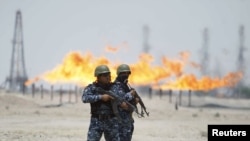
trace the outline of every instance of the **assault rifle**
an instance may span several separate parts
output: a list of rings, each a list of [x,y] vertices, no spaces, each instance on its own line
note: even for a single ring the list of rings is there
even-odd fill
[[[149,112],[147,112],[146,108],[141,98],[135,90],[135,89],[130,86],[128,82],[127,84],[130,89],[130,90],[134,90],[135,91],[135,95],[133,101],[132,99],[131,104],[135,106],[136,109],[135,110],[139,118],[140,117],[144,117],[144,111],[148,117],[149,116]],[[136,98],[140,99],[139,100],[139,103],[141,107],[141,113],[138,112],[138,109],[136,105]]]
[[[122,119],[120,115],[119,116],[118,105],[121,104],[123,102],[124,102],[128,105],[128,109],[131,113],[132,112],[136,110],[136,107],[120,97],[112,92],[112,91],[105,90],[99,87],[98,87],[94,90],[96,90],[96,92],[103,94],[107,94],[114,98],[114,100],[111,100],[112,109],[115,115],[121,123]]]

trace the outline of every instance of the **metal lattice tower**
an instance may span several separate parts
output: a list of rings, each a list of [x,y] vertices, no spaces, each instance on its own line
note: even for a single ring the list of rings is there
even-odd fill
[[[11,56],[10,73],[9,77],[7,78],[7,82],[9,85],[9,91],[21,92],[22,91],[25,89],[25,85],[24,84],[28,79],[26,72],[25,66],[24,51],[23,41],[22,24],[22,19],[21,12],[19,9],[16,13],[16,17],[14,33],[14,37],[12,43],[12,52]]]
[[[244,34],[244,27],[242,24],[239,29],[239,41],[240,39],[239,46],[239,52],[238,56],[237,65],[238,70],[243,72],[244,75],[245,69],[245,59],[243,54],[246,49],[244,46],[245,35]]]
[[[149,35],[149,28],[146,24],[143,28],[143,52],[145,53],[149,53],[150,47],[148,43]]]
[[[245,35],[244,34],[244,27],[242,24],[239,28],[239,49],[237,63],[237,68],[239,72],[240,70],[243,74],[243,78],[244,78],[245,72],[245,62],[244,53],[246,49],[244,46]],[[244,85],[244,79],[243,79],[237,84],[236,91],[237,89],[237,94],[240,99],[241,96],[241,92],[242,94],[241,90]]]
[[[208,34],[208,30],[206,27],[203,32],[203,41],[202,52],[201,67],[201,71],[202,75],[208,75],[208,67],[209,61],[208,46],[208,39],[209,41]]]

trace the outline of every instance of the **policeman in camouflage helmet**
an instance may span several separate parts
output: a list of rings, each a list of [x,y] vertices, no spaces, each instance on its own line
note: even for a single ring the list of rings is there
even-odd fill
[[[95,91],[96,87],[100,87],[105,90],[110,90],[111,85],[111,77],[109,68],[105,65],[100,65],[95,68],[94,76],[97,78],[96,81],[86,87],[83,92],[82,99],[83,103],[90,103],[91,111],[91,116],[89,128],[87,137],[87,141],[99,141],[101,138],[103,133],[106,141],[120,141],[119,134],[118,120],[115,116],[112,109],[111,103],[112,97],[106,94],[102,94]]]
[[[130,89],[127,84],[128,83],[128,79],[131,73],[130,67],[126,64],[122,64],[118,66],[117,71],[117,76],[115,80],[113,86],[112,84],[111,91],[112,91],[127,101],[129,101],[134,100],[135,90],[130,90]],[[134,122],[131,111],[125,108],[119,108],[119,112],[124,122],[120,123],[119,124],[119,132],[120,140],[123,141],[131,141],[134,129]]]

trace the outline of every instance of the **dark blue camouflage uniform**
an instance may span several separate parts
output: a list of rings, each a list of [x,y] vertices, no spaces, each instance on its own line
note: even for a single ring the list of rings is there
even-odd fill
[[[101,101],[101,94],[96,93],[94,89],[98,86],[95,84],[90,84],[84,89],[82,97],[82,101],[85,103],[90,103],[92,116],[91,116],[89,128],[88,133],[87,141],[99,141],[101,138],[103,133],[104,133],[104,137],[106,141],[120,141],[119,134],[118,119],[114,116],[110,102],[105,102]],[[110,89],[108,88],[104,88],[105,90]]]
[[[119,122],[119,128],[120,140],[123,141],[130,141],[132,140],[132,136],[134,128],[134,121],[132,115],[132,113],[127,110],[126,110],[119,108],[119,113],[121,117],[123,122]],[[115,81],[111,88],[111,92],[112,91],[116,94],[123,98],[123,99],[127,101],[131,101],[133,98],[133,97],[129,91],[129,89],[126,84],[122,83],[118,81]]]

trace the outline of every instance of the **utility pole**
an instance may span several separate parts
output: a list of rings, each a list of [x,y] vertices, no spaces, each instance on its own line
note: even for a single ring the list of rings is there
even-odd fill
[[[20,92],[24,91],[26,87],[25,88],[25,83],[28,79],[26,72],[25,66],[24,53],[23,39],[22,26],[22,19],[21,12],[19,9],[16,13],[15,28],[14,33],[14,37],[12,41],[12,50],[10,66],[10,73],[6,80],[9,85],[9,91]]]

